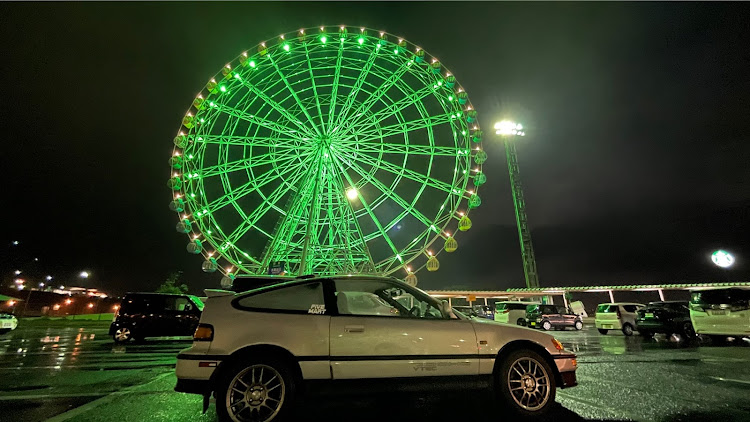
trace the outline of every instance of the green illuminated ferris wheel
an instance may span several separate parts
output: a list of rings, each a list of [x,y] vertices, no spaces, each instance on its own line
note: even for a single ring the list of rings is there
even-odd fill
[[[487,157],[481,146],[482,132],[466,92],[436,58],[405,40],[384,32],[342,26],[307,29],[281,35],[236,58],[211,79],[192,103],[175,138],[169,185],[174,193],[170,208],[179,215],[178,231],[189,235],[188,252],[204,255],[203,269],[207,272],[221,271],[231,278],[236,274],[265,274],[281,267],[289,274],[392,274],[416,284],[415,272],[423,268],[433,271],[440,267],[436,256],[442,251],[453,252],[459,247],[454,234],[472,227],[467,213],[481,204],[477,189],[487,180],[480,167]]]

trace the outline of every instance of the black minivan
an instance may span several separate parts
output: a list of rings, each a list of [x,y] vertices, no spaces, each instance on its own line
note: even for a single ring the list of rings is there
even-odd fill
[[[204,304],[198,297],[187,295],[151,293],[127,293],[124,298],[110,327],[109,334],[116,343],[125,343],[132,339],[139,341],[147,337],[174,336],[192,336],[198,324]]]

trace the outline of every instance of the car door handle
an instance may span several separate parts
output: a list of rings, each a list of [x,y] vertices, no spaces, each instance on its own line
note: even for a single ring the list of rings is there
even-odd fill
[[[349,326],[345,326],[345,331],[351,333],[363,333],[365,330],[364,326],[360,325],[347,325]]]

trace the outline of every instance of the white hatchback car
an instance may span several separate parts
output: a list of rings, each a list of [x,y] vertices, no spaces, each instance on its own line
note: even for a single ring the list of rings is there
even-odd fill
[[[0,335],[5,334],[17,328],[18,322],[17,318],[14,315],[5,313],[0,313]]]
[[[541,417],[554,405],[556,389],[576,386],[576,356],[550,335],[521,327],[497,323],[483,318],[469,318],[451,310],[448,304],[396,279],[364,276],[349,277],[302,278],[244,292],[210,291],[192,346],[177,355],[177,391],[204,395],[204,411],[211,393],[215,396],[217,413],[222,420],[245,421],[267,421],[283,419],[303,386],[314,381],[365,380],[381,379],[388,383],[425,381],[433,386],[439,381],[449,381],[468,376],[493,389],[498,400],[520,416]]]

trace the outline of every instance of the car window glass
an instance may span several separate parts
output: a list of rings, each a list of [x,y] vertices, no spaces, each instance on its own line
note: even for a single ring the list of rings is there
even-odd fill
[[[327,314],[326,310],[322,283],[318,282],[313,282],[304,284],[289,286],[273,290],[265,291],[242,298],[237,303],[239,307],[258,309],[256,310],[288,311],[296,313]]]
[[[560,314],[567,314],[567,311],[565,307],[563,306],[558,306],[557,309],[557,313]]]
[[[166,310],[170,310],[180,312],[191,311],[192,307],[189,300],[184,297],[171,297],[166,300],[165,306],[166,305]]]
[[[389,317],[423,318],[428,319],[443,319],[442,314],[434,302],[424,300],[420,297],[414,295],[403,287],[380,280],[337,280],[336,285],[336,298],[339,314],[344,315],[363,315]],[[470,306],[465,314],[469,315],[471,310]]]
[[[635,305],[623,305],[624,310],[627,312],[628,312],[632,313],[636,311],[638,307]]]
[[[139,295],[127,297],[122,306],[121,312],[130,314],[139,313],[149,314],[162,312],[165,308],[165,297],[158,295]]]

